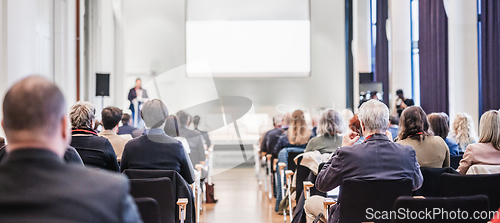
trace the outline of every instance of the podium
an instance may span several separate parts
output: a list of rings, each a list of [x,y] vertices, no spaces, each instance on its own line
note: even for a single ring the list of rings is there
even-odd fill
[[[134,110],[133,125],[134,127],[138,127],[139,124],[141,119],[140,118],[140,112],[142,109],[142,105],[145,104],[143,103],[149,99],[146,98],[138,97],[133,100],[132,101],[132,102],[134,106]]]

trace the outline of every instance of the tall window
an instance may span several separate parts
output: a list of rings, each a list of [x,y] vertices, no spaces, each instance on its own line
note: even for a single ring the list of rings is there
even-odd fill
[[[375,55],[376,36],[376,32],[377,12],[377,0],[371,0],[370,3],[370,12],[371,30],[370,28],[371,34],[371,69],[373,73],[375,70],[375,61],[376,53]]]
[[[412,87],[413,91],[412,97],[416,105],[420,105],[420,81],[419,58],[419,49],[418,45],[419,39],[419,0],[411,0],[411,10],[410,14],[411,18],[411,43],[412,41],[411,48],[411,63],[412,83]]]

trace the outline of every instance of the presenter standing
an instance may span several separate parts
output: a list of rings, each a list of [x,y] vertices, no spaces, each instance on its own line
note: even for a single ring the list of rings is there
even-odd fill
[[[130,105],[129,108],[132,112],[132,116],[134,121],[134,126],[137,126],[140,115],[140,110],[141,106],[144,102],[144,100],[148,98],[147,91],[144,89],[142,89],[142,82],[140,78],[136,79],[135,87],[129,90],[128,99],[130,101]]]

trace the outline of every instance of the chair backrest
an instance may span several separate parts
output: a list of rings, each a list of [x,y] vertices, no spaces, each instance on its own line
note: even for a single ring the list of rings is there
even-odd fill
[[[417,196],[432,197],[436,196],[438,189],[440,176],[442,173],[446,173],[459,174],[457,171],[450,167],[442,168],[433,168],[421,167],[420,169],[424,180],[422,186],[417,190],[413,192],[413,196]]]
[[[482,165],[476,164],[471,166],[470,166],[466,174],[468,175],[481,174],[495,174],[500,173],[500,165]]]
[[[159,205],[155,199],[148,197],[144,197],[142,198],[134,198],[134,200],[144,223],[160,223],[160,212]]]
[[[452,197],[465,196],[478,195],[482,194],[488,196],[489,200],[489,204],[490,210],[494,211],[499,209],[500,205],[500,190],[497,188],[500,184],[500,174],[476,175],[459,175],[443,173],[440,177],[438,192],[437,196],[446,197]]]
[[[347,179],[342,182],[339,199],[340,222],[344,223],[357,222],[370,222],[374,220],[367,219],[367,211],[369,207],[374,211],[390,211],[393,209],[393,205],[396,199],[401,196],[411,196],[412,190],[412,182],[410,179],[392,180],[369,180]],[[379,222],[389,222],[389,220],[376,221]]]
[[[397,214],[392,219],[391,223],[415,223],[419,222],[423,223],[432,222],[450,223],[461,222],[458,218],[463,219],[462,222],[478,222],[482,223],[487,222],[490,218],[487,216],[473,216],[474,212],[480,213],[488,210],[488,197],[484,195],[476,195],[472,196],[454,197],[449,198],[445,197],[432,197],[423,199],[419,198],[414,198],[406,196],[398,198],[395,202],[393,210],[396,213],[399,213],[399,210],[403,210],[407,214],[406,210],[416,213],[421,212],[423,213],[431,211],[432,213],[436,213],[440,212],[440,214],[430,215],[431,219],[425,217],[412,219],[411,215],[403,215],[397,216]]]
[[[165,177],[169,177],[175,190],[171,191],[176,199],[183,198],[188,198],[188,204],[186,210],[186,222],[194,221],[195,215],[195,210],[193,197],[193,193],[191,189],[185,180],[180,174],[173,170],[161,170],[139,169],[126,169],[123,173],[130,179],[148,179]],[[176,212],[176,222],[179,222],[178,212]],[[179,208],[175,203],[177,211]]]
[[[463,158],[463,155],[457,155],[455,156],[450,156],[450,167],[455,168],[453,169],[458,169],[460,160]]]
[[[303,153],[304,152],[289,152],[288,156],[287,165],[287,170],[292,170],[294,173],[295,171],[296,170],[297,166],[294,160],[296,156]]]
[[[153,198],[158,203],[160,212],[160,219],[162,223],[171,223],[176,222],[176,199],[173,192],[173,187],[172,183],[170,179],[166,177],[162,178],[142,179],[131,179],[130,184],[131,188],[130,193],[134,198],[139,198],[146,197]]]
[[[79,154],[84,164],[89,167],[94,167],[102,169],[106,169],[108,162],[109,164],[109,159],[103,151],[95,149],[89,148],[76,148],[75,146],[75,148]]]

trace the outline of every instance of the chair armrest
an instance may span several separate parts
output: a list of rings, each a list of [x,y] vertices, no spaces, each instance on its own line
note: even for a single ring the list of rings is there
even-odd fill
[[[305,181],[303,182],[304,194],[304,198],[307,200],[309,198],[309,194],[310,188],[314,186],[315,185],[311,182],[309,181]]]
[[[336,203],[336,201],[335,201],[331,198],[325,198],[323,202],[324,205],[325,217],[327,220],[328,221],[329,210],[330,206]]]
[[[186,207],[188,203],[188,199],[186,198],[180,198],[177,200],[177,204],[179,207],[179,221],[180,219],[183,223],[186,217]]]
[[[278,168],[279,166],[280,171],[284,169],[286,166],[287,165],[283,162],[279,162],[281,163],[278,163]]]

